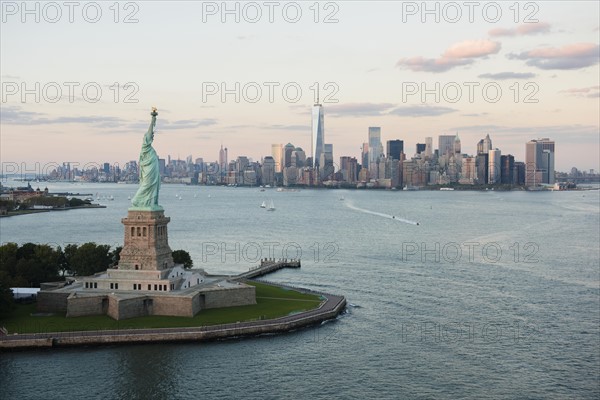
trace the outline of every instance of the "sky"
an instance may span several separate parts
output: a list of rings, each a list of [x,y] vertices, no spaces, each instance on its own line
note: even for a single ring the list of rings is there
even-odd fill
[[[459,134],[464,154],[476,153],[476,143],[488,133],[494,146],[524,162],[526,141],[547,136],[556,142],[555,164],[558,171],[600,169],[599,5],[597,1],[503,2],[340,1],[330,2],[165,2],[157,1],[113,2],[1,2],[0,77],[2,85],[0,119],[0,157],[4,172],[64,162],[121,164],[137,159],[142,138],[149,124],[152,105],[159,111],[154,146],[160,157],[217,159],[221,144],[229,149],[229,158],[245,155],[256,161],[270,154],[272,143],[290,143],[311,152],[311,107],[318,98],[325,110],[325,143],[333,143],[334,159],[344,156],[358,157],[370,126],[381,126],[382,140],[402,139],[408,157],[415,153],[415,145],[430,135],[436,148],[438,135]]]

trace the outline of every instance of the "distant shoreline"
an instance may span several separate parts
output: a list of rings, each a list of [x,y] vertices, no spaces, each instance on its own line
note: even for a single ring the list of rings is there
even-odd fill
[[[106,206],[97,204],[93,204],[89,205],[79,206],[58,208],[46,209],[34,209],[26,210],[10,211],[5,215],[0,215],[0,218],[4,218],[14,216],[42,213],[60,211],[64,211],[78,209],[91,209],[106,208]]]

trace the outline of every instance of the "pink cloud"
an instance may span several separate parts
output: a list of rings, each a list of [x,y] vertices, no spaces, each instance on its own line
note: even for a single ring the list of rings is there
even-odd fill
[[[597,64],[600,59],[600,48],[597,44],[589,43],[576,43],[557,48],[550,47],[531,50],[517,54],[509,54],[507,58],[525,60],[527,65],[534,66],[543,69],[561,69],[563,70],[583,68]]]
[[[572,88],[561,91],[561,93],[565,93],[574,96],[578,97],[582,97],[595,98],[600,97],[600,86],[590,86],[592,87],[578,88]]]
[[[532,50],[526,53],[529,57],[548,58],[579,57],[582,56],[593,56],[597,54],[598,50],[598,45],[590,43],[575,43],[577,44],[566,45],[560,48],[544,48]]]
[[[500,43],[487,40],[472,40],[468,41],[464,41],[453,45],[446,50],[442,56],[443,58],[459,59],[481,57],[498,53],[501,47]]]
[[[534,24],[529,23],[525,24],[522,24],[515,28],[507,29],[503,28],[499,28],[493,29],[488,32],[491,37],[508,36],[519,36],[537,34],[546,33],[550,32],[550,24],[546,23],[538,23]]]
[[[488,40],[470,40],[457,43],[451,46],[439,57],[434,59],[421,57],[401,58],[396,65],[398,67],[404,67],[414,71],[439,72],[444,72],[458,66],[468,65],[474,62],[473,58],[485,57],[489,55],[498,53],[501,47],[500,43]]]

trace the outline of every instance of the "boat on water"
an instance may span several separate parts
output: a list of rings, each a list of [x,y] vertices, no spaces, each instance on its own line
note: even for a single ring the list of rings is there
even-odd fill
[[[270,200],[269,204],[267,208],[267,211],[275,211],[275,208],[273,200]]]
[[[417,186],[405,185],[407,186],[404,186],[403,190],[406,191],[414,191],[419,190],[419,187]]]
[[[443,191],[452,191],[456,190],[453,188],[447,187],[443,187],[438,190]]]
[[[266,201],[263,201],[261,205],[259,206],[262,208],[266,208]]]
[[[342,201],[346,200],[345,199],[344,196],[341,196],[339,200]]]
[[[526,188],[528,192],[529,191],[541,191],[545,190],[544,186],[539,185],[535,185],[533,186],[529,186]]]

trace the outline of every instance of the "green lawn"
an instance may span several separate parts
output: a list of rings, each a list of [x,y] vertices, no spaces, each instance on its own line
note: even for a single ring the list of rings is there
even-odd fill
[[[255,305],[203,310],[193,318],[181,317],[152,316],[116,321],[107,316],[94,316],[67,318],[63,315],[41,316],[32,316],[36,311],[35,304],[17,306],[15,310],[10,316],[0,319],[0,326],[6,327],[10,333],[35,333],[116,329],[186,327],[210,325],[275,318],[316,308],[322,300],[318,295],[308,294],[255,282],[247,282],[256,287],[257,304]]]

